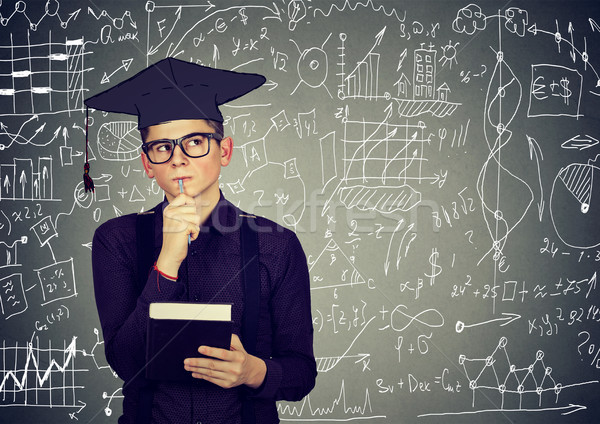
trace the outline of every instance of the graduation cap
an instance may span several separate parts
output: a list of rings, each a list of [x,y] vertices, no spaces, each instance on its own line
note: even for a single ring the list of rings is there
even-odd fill
[[[89,98],[84,101],[86,106],[102,111],[137,115],[139,129],[169,121],[187,119],[204,119],[224,122],[218,107],[223,104],[242,96],[259,87],[266,81],[264,76],[257,74],[236,72],[199,65],[172,58],[166,58],[148,67],[121,83]],[[86,162],[84,166],[85,191],[94,190],[93,183],[89,175],[89,165],[87,155],[88,138],[87,133],[88,112],[86,108]]]

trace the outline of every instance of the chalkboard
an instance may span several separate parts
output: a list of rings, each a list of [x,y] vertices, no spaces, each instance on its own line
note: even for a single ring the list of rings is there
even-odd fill
[[[306,252],[310,274],[318,376],[316,387],[303,401],[278,403],[281,422],[460,423],[591,423],[600,421],[600,300],[597,274],[600,263],[600,164],[600,4],[596,1],[491,1],[275,0],[102,2],[20,0],[0,3],[0,329],[0,422],[18,423],[115,422],[121,411],[121,381],[107,364],[94,299],[90,255],[93,232],[100,223],[119,215],[148,210],[164,198],[160,188],[144,174],[140,159],[140,137],[133,117],[90,110],[90,165],[97,190],[85,193],[82,178],[85,155],[85,99],[169,56],[209,66],[263,74],[268,80],[262,88],[222,108],[226,130],[235,143],[233,163],[222,171],[221,188],[227,198],[247,211],[266,216],[296,231]]]

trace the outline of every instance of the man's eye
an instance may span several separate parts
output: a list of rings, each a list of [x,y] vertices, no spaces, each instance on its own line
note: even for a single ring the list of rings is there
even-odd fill
[[[201,145],[204,141],[202,137],[195,137],[186,141],[186,144],[189,146],[196,146]]]
[[[160,143],[153,146],[153,150],[157,151],[158,152],[167,152],[171,150],[171,144],[169,143]]]

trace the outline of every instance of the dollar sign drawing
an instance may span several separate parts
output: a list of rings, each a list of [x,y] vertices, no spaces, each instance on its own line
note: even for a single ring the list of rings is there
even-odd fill
[[[560,82],[561,87],[563,88],[562,93],[560,93],[560,95],[563,99],[565,105],[569,105],[569,99],[572,94],[572,91],[568,88],[569,82],[569,80],[565,77],[563,77]]]
[[[429,258],[429,262],[432,266],[431,271],[431,275],[427,274],[425,274],[425,276],[430,278],[430,286],[434,285],[436,277],[441,274],[442,270],[441,266],[437,265],[437,260],[439,256],[439,251],[438,253],[437,248],[433,248],[431,254]]]

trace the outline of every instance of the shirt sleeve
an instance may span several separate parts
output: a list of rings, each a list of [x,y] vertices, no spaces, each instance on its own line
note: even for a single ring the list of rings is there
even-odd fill
[[[283,252],[276,275],[280,276],[271,298],[271,308],[273,330],[272,349],[272,357],[263,359],[267,366],[267,373],[263,384],[252,397],[279,400],[295,401],[300,400],[310,392],[315,384],[317,372],[313,349],[313,332],[310,295],[310,281],[306,257],[297,236],[293,232]]]
[[[92,261],[95,297],[105,344],[105,352],[108,363],[117,374],[126,382],[139,375],[145,364],[145,349],[149,304],[156,301],[178,301],[184,296],[185,289],[182,283],[164,278],[156,270],[150,269],[145,287],[140,295],[137,282],[137,256],[135,238],[135,223],[129,226],[125,220],[120,220],[124,223],[120,225],[110,221],[97,229],[93,238],[92,253]]]

